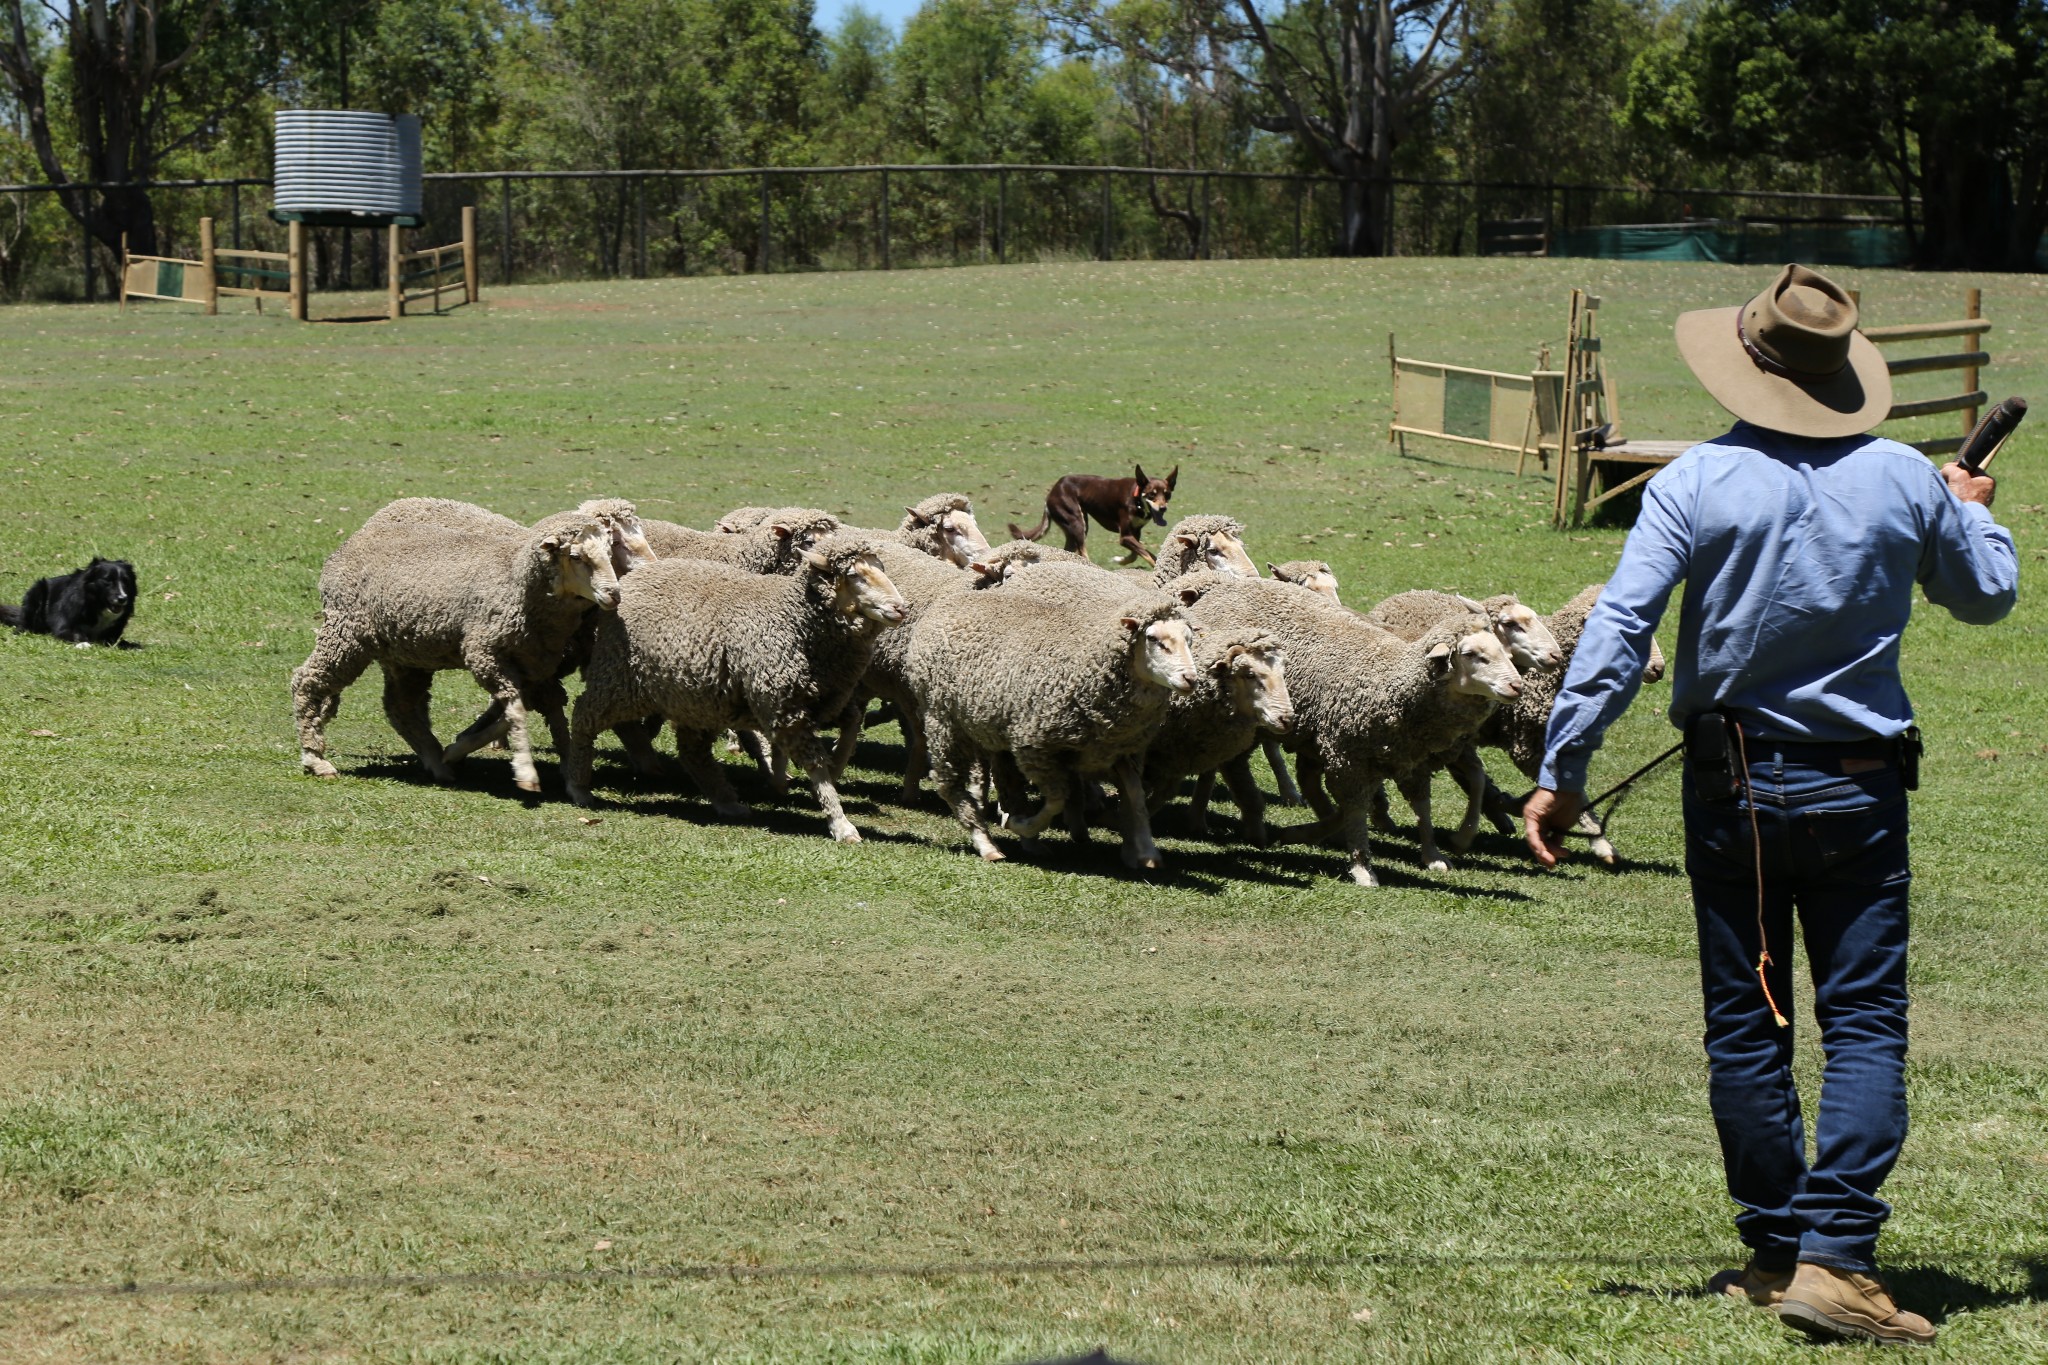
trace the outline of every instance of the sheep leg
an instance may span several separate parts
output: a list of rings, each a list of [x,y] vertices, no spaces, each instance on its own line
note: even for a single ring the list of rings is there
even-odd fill
[[[474,752],[502,739],[510,727],[504,716],[504,707],[494,700],[490,706],[446,747],[441,756],[443,762],[451,766]]]
[[[941,728],[930,733],[930,752],[933,776],[941,796],[967,832],[978,856],[992,862],[1005,860],[1005,856],[995,845],[982,821],[981,804],[965,787],[962,760],[972,760],[972,750],[958,743],[956,738]]]
[[[1189,800],[1189,810],[1186,822],[1189,832],[1200,837],[1207,837],[1210,833],[1208,821],[1208,810],[1215,783],[1216,773],[1212,771],[1198,773],[1194,778]]]
[[[1356,791],[1340,803],[1339,821],[1345,846],[1351,860],[1349,874],[1354,883],[1362,887],[1375,887],[1379,885],[1371,866],[1370,831],[1372,822],[1369,802],[1364,791]]]
[[[1242,836],[1256,847],[1265,848],[1271,844],[1271,835],[1265,821],[1265,799],[1250,769],[1249,755],[1242,755],[1226,763],[1222,771],[1226,783],[1241,812],[1240,830]]]
[[[914,713],[906,713],[901,717],[900,726],[905,744],[906,758],[901,797],[905,803],[913,803],[918,799],[922,780],[930,768],[927,740],[921,718]]]
[[[788,786],[786,757],[774,749],[769,740],[757,731],[736,726],[735,735],[743,751],[756,763],[772,793],[778,797],[787,793]]]
[[[1275,739],[1267,739],[1262,742],[1263,752],[1275,778],[1278,801],[1287,806],[1298,806],[1304,803],[1302,794],[1289,770],[1284,749]]]
[[[649,777],[662,775],[664,768],[661,757],[653,745],[664,718],[656,717],[650,722],[646,720],[626,721],[612,727],[614,734],[619,738],[632,768],[636,774]]]
[[[1389,798],[1382,783],[1373,790],[1370,797],[1370,817],[1374,826],[1383,832],[1395,832],[1397,826],[1392,816]]]
[[[749,808],[738,797],[711,750],[713,732],[686,728],[678,719],[676,726],[678,761],[703,796],[711,801],[715,813],[724,818],[743,818],[750,814]],[[755,733],[741,730],[742,736]]]
[[[527,706],[515,688],[507,694],[501,694],[504,701],[507,726],[506,741],[512,755],[512,765],[515,787],[525,792],[536,793],[541,790],[538,774],[533,760],[527,722]]]
[[[1020,772],[1041,790],[1042,803],[1038,811],[1019,822],[1013,822],[1011,827],[1024,841],[1034,839],[1055,821],[1064,810],[1070,795],[1070,784],[1065,766],[1051,755],[1032,750],[1015,752],[1015,762]]]
[[[1486,780],[1482,798],[1482,805],[1485,816],[1493,825],[1498,833],[1512,837],[1515,832],[1509,800],[1488,776]]]
[[[1589,837],[1590,851],[1604,864],[1611,867],[1618,864],[1618,854],[1604,832],[1604,824],[1591,811],[1582,811],[1575,826],[1576,831]]]
[[[860,843],[862,838],[844,812],[835,783],[839,768],[835,761],[834,748],[808,727],[799,727],[776,734],[776,748],[791,755],[803,771],[819,804],[827,818],[829,835],[838,843]]]
[[[1484,764],[1475,747],[1467,745],[1449,762],[1448,771],[1467,797],[1465,812],[1460,823],[1447,842],[1454,851],[1463,852],[1468,850],[1476,838],[1482,817],[1483,801],[1488,779]]]
[[[1134,870],[1154,870],[1163,866],[1164,860],[1153,839],[1142,776],[1140,758],[1126,757],[1115,764],[1114,775],[1119,791],[1119,823],[1122,840],[1120,855],[1125,865]]]
[[[394,729],[408,744],[432,777],[439,782],[453,781],[454,772],[444,758],[442,747],[432,731],[430,709],[432,671],[387,663],[383,665],[384,680],[383,703],[387,718]]]
[[[843,773],[853,758],[866,723],[867,704],[870,694],[861,689],[856,689],[841,714],[837,738],[832,755],[834,776]]]
[[[338,711],[343,690],[359,676],[373,660],[369,651],[340,632],[321,631],[311,655],[292,675],[293,707],[301,745],[301,767],[310,775],[327,778],[338,776],[338,770],[327,760],[324,729]]]
[[[1397,779],[1397,785],[1418,818],[1417,836],[1420,846],[1420,859],[1425,869],[1432,872],[1446,872],[1450,867],[1438,850],[1431,813],[1432,784],[1433,770],[1425,770],[1418,774],[1411,774]]]
[[[1297,754],[1296,767],[1302,794],[1318,817],[1318,825],[1334,827],[1337,820],[1337,807],[1324,787],[1323,779],[1325,770],[1322,760],[1311,750],[1305,749]]]
[[[982,759],[984,798],[989,784],[994,787],[1001,824],[1006,827],[1019,818],[1029,805],[1029,783],[1008,751],[999,751]]]

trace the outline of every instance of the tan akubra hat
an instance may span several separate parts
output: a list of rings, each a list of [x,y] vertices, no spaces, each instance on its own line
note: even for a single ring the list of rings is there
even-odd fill
[[[1883,422],[1893,402],[1890,375],[1877,347],[1858,331],[1858,307],[1837,284],[1813,270],[1794,264],[1785,266],[1773,283],[1744,306],[1694,311],[1680,315],[1674,328],[1678,349],[1689,367],[1715,400],[1740,419],[1766,429],[1817,438],[1856,436]]]

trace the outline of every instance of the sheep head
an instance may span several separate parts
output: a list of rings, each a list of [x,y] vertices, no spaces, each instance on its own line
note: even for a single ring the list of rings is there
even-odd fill
[[[1268,563],[1267,568],[1273,579],[1292,583],[1325,596],[1333,603],[1339,603],[1338,582],[1329,564],[1323,561],[1309,560],[1299,560],[1278,564]]]
[[[913,507],[906,508],[906,516],[899,529],[906,532],[920,530],[927,532],[935,543],[938,556],[957,567],[969,568],[978,556],[991,549],[973,514],[971,502],[964,494],[938,494]]]
[[[1444,683],[1453,694],[1503,701],[1513,700],[1521,694],[1522,682],[1508,651],[1490,627],[1474,629],[1480,623],[1469,618],[1451,624],[1450,630],[1440,628],[1424,638],[1425,657],[1431,676]]]
[[[623,499],[591,499],[579,506],[579,512],[596,518],[609,534],[613,567],[617,574],[623,576],[634,568],[655,562],[657,557],[648,541],[635,505]]]
[[[841,523],[830,514],[812,509],[780,509],[763,522],[754,533],[772,537],[777,543],[775,558],[780,566],[790,567],[821,540],[840,531]]]
[[[775,509],[764,507],[742,507],[729,512],[715,522],[712,529],[715,534],[741,534],[755,529],[771,516]]]
[[[1274,735],[1286,735],[1293,729],[1294,711],[1284,674],[1285,654],[1278,642],[1264,631],[1236,632],[1208,664],[1209,671],[1227,688],[1234,714],[1256,721],[1259,728]]]
[[[1193,690],[1197,670],[1191,653],[1189,623],[1179,616],[1151,617],[1126,616],[1121,619],[1120,625],[1131,637],[1130,667],[1134,678],[1181,694]]]
[[[621,586],[614,566],[611,534],[595,518],[547,532],[538,542],[538,550],[547,557],[554,596],[583,598],[608,611],[617,608]]]
[[[1508,650],[1517,668],[1523,672],[1548,672],[1563,665],[1563,652],[1545,619],[1510,594],[1489,599],[1479,607],[1488,618],[1497,637]]]
[[[908,620],[911,607],[888,576],[879,557],[869,549],[840,546],[830,553],[808,548],[800,553],[804,567],[814,574],[830,579],[836,613],[849,622],[870,622],[883,628],[898,626]]]

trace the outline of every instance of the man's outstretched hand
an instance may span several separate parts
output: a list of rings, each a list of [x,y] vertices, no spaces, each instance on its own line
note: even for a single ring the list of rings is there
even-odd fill
[[[1996,483],[1989,475],[1971,473],[1959,463],[1953,461],[1941,467],[1940,474],[1952,491],[1961,501],[1978,503],[1988,508],[1993,505]]]
[[[1522,811],[1526,840],[1534,855],[1544,867],[1553,868],[1565,855],[1563,834],[1575,825],[1585,806],[1584,793],[1577,791],[1557,791],[1539,787],[1529,796]]]

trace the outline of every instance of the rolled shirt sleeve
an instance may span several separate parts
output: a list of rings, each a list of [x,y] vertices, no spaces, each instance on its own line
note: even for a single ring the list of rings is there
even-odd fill
[[[1591,612],[1549,719],[1538,786],[1554,790],[1584,791],[1588,762],[1609,728],[1633,700],[1641,686],[1655,629],[1666,609],[1671,592],[1687,575],[1692,534],[1689,510],[1692,466],[1676,462],[1646,484],[1641,512],[1627,539],[1618,565]]]
[[[1920,567],[1919,579],[1926,599],[1966,624],[1988,625],[2003,619],[2014,607],[2017,597],[2018,561],[2015,544],[2009,531],[1997,523],[1987,507],[1959,499],[1936,474],[1936,487],[1930,498],[1931,521]]]

